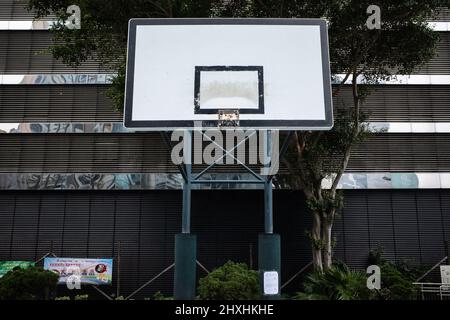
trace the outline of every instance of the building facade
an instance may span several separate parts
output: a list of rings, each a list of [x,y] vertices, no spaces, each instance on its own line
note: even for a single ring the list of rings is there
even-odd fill
[[[51,44],[51,35],[45,22],[32,22],[33,15],[24,9],[25,0],[2,0],[0,4],[0,260],[38,260],[48,252],[63,257],[115,258],[113,285],[104,290],[109,294],[128,295],[173,263],[174,257],[174,235],[180,232],[182,203],[181,180],[177,167],[170,161],[170,153],[160,133],[134,132],[123,127],[121,114],[115,111],[105,94],[114,71],[103,69],[97,61],[89,61],[77,68],[71,68],[41,52]],[[410,77],[400,77],[397,82],[381,83],[364,104],[373,126],[384,129],[355,148],[347,171],[339,187],[345,190],[345,206],[333,229],[336,239],[335,256],[355,268],[366,268],[370,251],[382,246],[385,258],[395,261],[407,260],[416,265],[433,265],[447,255],[446,241],[450,241],[450,10],[444,10],[432,27],[441,35],[437,56]],[[257,266],[257,235],[263,231],[263,192],[254,186],[211,184],[193,192],[192,223],[193,232],[198,235],[198,261],[209,270],[230,260],[244,262],[253,267]],[[285,282],[311,261],[310,244],[305,232],[310,224],[310,217],[306,211],[301,190],[276,190],[274,197],[275,230],[282,238],[282,282]],[[136,297],[150,297],[155,291],[172,292],[173,272],[167,272],[140,292]],[[213,174],[213,179],[228,176],[244,177],[244,173],[233,167],[220,169]],[[345,87],[343,94],[333,102],[338,105],[350,97]],[[298,289],[298,278],[285,287],[286,291]],[[199,267],[198,276],[205,272]]]

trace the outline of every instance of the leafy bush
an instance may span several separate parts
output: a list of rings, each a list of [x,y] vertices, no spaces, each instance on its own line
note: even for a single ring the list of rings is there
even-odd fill
[[[10,271],[1,278],[0,279],[0,300],[38,300],[49,299],[53,294],[56,287],[59,276],[51,271],[44,270],[38,267],[31,267],[24,269],[19,268]]]
[[[372,294],[366,285],[367,277],[364,272],[354,271],[350,270],[346,265],[342,264],[332,266],[329,270],[322,273],[314,272],[307,276],[303,284],[304,288],[304,292],[298,293],[293,299],[306,300],[371,300]]]
[[[375,250],[370,252],[369,257],[369,264],[377,265],[380,266],[381,272],[381,289],[378,293],[378,298],[386,300],[412,300],[417,299],[418,287],[412,284],[414,281],[428,269],[425,267],[412,267],[409,262],[403,261],[396,263],[391,263],[383,258],[383,248],[379,245]]]
[[[260,298],[259,289],[259,281],[258,272],[253,270],[248,269],[247,265],[243,263],[236,263],[229,261],[226,264],[216,269],[199,281],[198,293],[200,299],[209,300],[241,300],[258,299]]]
[[[64,301],[71,300],[69,296],[62,296],[58,297],[54,297],[56,298],[53,300],[58,301]]]
[[[171,300],[175,299],[173,297],[169,297],[165,296],[159,291],[157,292],[156,292],[150,300]]]
[[[380,295],[382,299],[389,300],[413,300],[417,299],[418,289],[413,283],[417,277],[418,273],[416,269],[410,267],[406,264],[395,264],[388,262],[383,262],[381,266],[381,286]]]

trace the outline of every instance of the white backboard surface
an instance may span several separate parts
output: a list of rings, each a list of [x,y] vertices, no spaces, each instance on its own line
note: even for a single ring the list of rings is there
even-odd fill
[[[129,36],[124,123],[126,127],[150,130],[171,130],[179,128],[192,128],[200,123],[203,128],[218,127],[218,110],[239,110],[239,124],[240,128],[303,130],[329,130],[333,123],[327,30],[326,21],[319,19],[131,19],[129,26]]]

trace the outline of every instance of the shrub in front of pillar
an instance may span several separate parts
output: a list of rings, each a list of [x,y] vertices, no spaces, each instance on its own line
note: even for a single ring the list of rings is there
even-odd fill
[[[229,261],[224,265],[216,269],[200,280],[198,290],[199,298],[203,300],[243,300],[258,299],[260,298],[259,289],[259,280],[257,271],[249,269],[245,263],[236,263]]]

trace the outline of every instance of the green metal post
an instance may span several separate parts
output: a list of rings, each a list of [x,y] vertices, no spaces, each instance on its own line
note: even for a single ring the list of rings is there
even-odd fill
[[[258,262],[260,274],[261,294],[262,298],[270,300],[273,299],[280,299],[281,263],[281,253],[280,236],[277,234],[260,234],[258,241]],[[270,271],[276,271],[278,274],[278,294],[272,295],[266,295],[264,292],[264,272]]]
[[[263,299],[279,299],[280,297],[281,254],[280,241],[280,236],[276,234],[273,234],[273,191],[271,178],[269,175],[264,186],[264,209],[265,233],[259,235],[258,244],[258,261],[260,274],[261,294]],[[270,272],[276,271],[278,276],[278,294],[265,295],[264,285],[264,272]],[[265,154],[266,158],[265,160],[266,174],[269,174],[270,161],[272,154],[272,150],[271,131],[267,130],[265,133]]]
[[[196,236],[191,234],[182,234],[184,233],[175,235],[175,271],[174,284],[174,298],[177,300],[191,300],[195,299],[196,279]]]
[[[191,300],[195,299],[196,278],[196,236],[190,234],[191,210],[191,197],[192,175],[192,165],[191,161],[192,153],[192,132],[187,129],[184,133],[184,161],[186,173],[186,179],[183,185],[183,197],[182,220],[182,233],[175,236],[175,258],[174,281],[174,298],[180,300]]]

